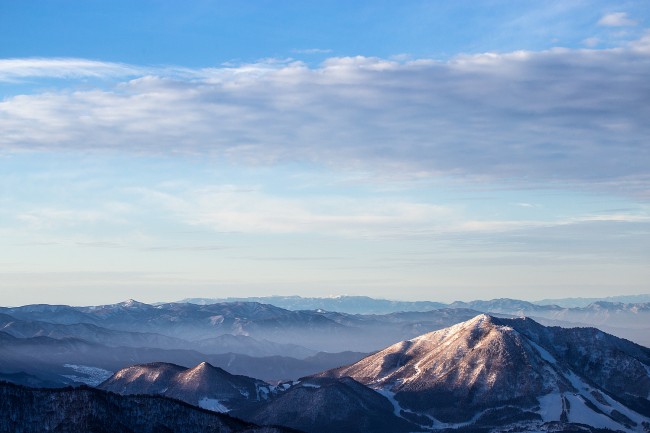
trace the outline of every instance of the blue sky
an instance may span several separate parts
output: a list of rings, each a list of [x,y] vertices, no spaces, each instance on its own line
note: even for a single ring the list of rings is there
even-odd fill
[[[4,304],[50,303],[99,304],[132,298],[152,302],[194,297],[360,294],[386,298],[448,301],[500,297],[530,299],[648,293],[650,277],[650,84],[650,11],[643,1],[326,2],[240,1],[66,1],[48,2],[0,0],[0,255],[0,292]]]

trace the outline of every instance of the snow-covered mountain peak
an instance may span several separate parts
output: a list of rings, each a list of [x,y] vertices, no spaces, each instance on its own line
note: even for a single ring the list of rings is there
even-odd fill
[[[473,329],[476,330],[483,328],[489,327],[494,325],[494,318],[487,314],[479,314],[473,318],[464,322],[459,323],[448,328],[436,332],[445,331],[448,333],[455,333],[461,330]]]
[[[199,384],[204,382],[217,380],[222,377],[229,375],[223,369],[213,366],[207,362],[203,361],[196,366],[183,372],[178,375],[179,381],[186,383],[192,383]]]
[[[120,307],[127,309],[140,310],[150,308],[152,307],[148,304],[144,304],[146,303],[139,302],[133,299],[129,299],[127,300],[117,304]]]
[[[125,391],[129,386],[141,393],[159,393],[161,388],[156,384],[169,380],[184,369],[183,367],[173,364],[161,362],[154,363],[135,365],[122,369],[117,372],[100,386],[114,384],[112,391],[120,393]]]
[[[442,345],[445,347],[452,345],[456,345],[469,349],[480,343],[484,343],[482,340],[486,338],[491,339],[497,338],[501,333],[510,333],[514,331],[512,327],[505,325],[497,319],[487,314],[480,314],[469,320],[441,330],[431,332],[408,340],[409,344],[413,346],[412,351],[425,350],[430,346],[430,350],[435,350],[436,346]]]
[[[529,379],[540,375],[534,371],[543,368],[539,362],[533,362],[533,349],[522,341],[522,336],[510,327],[498,323],[496,319],[483,313],[470,320],[442,330],[436,331],[393,345],[350,366],[341,369],[339,376],[348,375],[354,378],[364,378],[362,382],[371,384],[375,387],[389,387],[402,390],[427,388],[436,380],[443,380],[449,385],[481,382],[481,386],[486,391],[498,385],[499,381],[510,383],[515,379],[508,377],[513,374],[512,364],[518,360],[534,370],[524,373]],[[539,382],[536,387],[542,386]]]
[[[206,362],[202,362],[196,366],[188,369],[173,364],[159,363],[136,365],[120,370],[99,387],[102,389],[123,394],[160,394],[185,401],[212,410],[224,412],[235,406],[251,403],[267,397],[272,391],[270,385],[262,381],[244,376],[233,375],[218,367],[213,366]]]
[[[589,328],[547,328],[529,319],[502,319],[483,314],[462,323],[395,344],[351,365],[319,374],[320,377],[350,377],[383,393],[389,393],[402,408],[451,424],[466,422],[489,408],[506,406],[519,408],[513,412],[527,412],[532,417],[553,405],[553,417],[538,415],[546,421],[560,418],[560,411],[571,421],[571,409],[555,411],[558,402],[567,406],[574,404],[574,422],[582,422],[579,412],[609,413],[599,425],[608,428],[617,424],[623,431],[634,423],[615,420],[620,412],[639,425],[644,417],[620,404],[599,399],[600,394],[615,393],[634,406],[645,407],[650,386],[646,371],[650,366],[648,349]],[[603,392],[588,383],[599,383]]]

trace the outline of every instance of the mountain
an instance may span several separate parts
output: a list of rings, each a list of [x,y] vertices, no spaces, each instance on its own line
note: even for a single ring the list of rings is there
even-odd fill
[[[258,357],[280,355],[298,358],[304,358],[315,354],[318,352],[293,344],[282,344],[264,340],[257,340],[249,336],[225,334],[210,338],[191,341],[155,333],[113,330],[89,323],[62,324],[35,320],[18,319],[7,314],[0,314],[0,331],[21,338],[27,338],[43,336],[59,339],[68,338],[82,339],[89,342],[115,347],[139,347],[194,350],[207,354],[236,353]]]
[[[260,378],[264,380],[288,380],[315,373],[330,368],[350,363],[362,358],[366,354],[354,352],[330,353],[318,353],[304,359],[278,356],[264,357],[254,357],[232,353],[207,355],[199,352],[187,350],[170,350],[150,348],[112,347],[73,338],[56,339],[48,337],[17,338],[0,331],[0,373],[4,379],[26,385],[51,386],[63,386],[81,383],[96,385],[108,377],[115,371],[134,364],[143,364],[160,361],[186,366],[195,365],[203,361],[219,367],[226,368],[234,373]]]
[[[97,388],[124,395],[153,394],[174,398],[207,409],[219,412],[229,412],[235,416],[260,424],[281,425],[300,429],[312,433],[343,431],[350,433],[384,432],[391,433],[420,431],[420,427],[396,415],[389,400],[367,387],[349,378],[337,379],[314,379],[272,386],[264,382],[244,376],[237,376],[204,362],[191,369],[167,363],[156,363],[132,366],[119,371]]]
[[[256,357],[277,356],[282,356],[303,359],[315,355],[317,351],[296,344],[286,343],[278,343],[264,339],[260,340],[244,335],[223,334],[216,337],[205,339],[192,341],[188,346],[193,349],[208,354],[217,354],[234,353]]]
[[[55,381],[50,381],[46,379],[33,375],[23,372],[19,372],[15,373],[0,373],[0,382],[11,382],[9,383],[24,385],[29,387],[38,388],[57,388],[62,386],[62,383]]]
[[[323,297],[279,296],[236,298],[188,298],[178,302],[183,303],[189,303],[203,305],[228,302],[255,302],[272,305],[289,310],[320,310],[353,314],[386,314],[404,311],[428,311],[446,307],[445,303],[426,301],[401,301],[371,298],[366,296],[355,296],[339,295],[341,296]]]
[[[566,308],[555,305],[539,305],[524,301],[509,299],[495,299],[487,301],[455,302],[450,304],[449,308],[465,308],[493,315],[525,316],[530,317],[547,325],[559,325],[564,327],[581,326],[594,326],[620,337],[629,339],[646,346],[650,346],[650,303],[629,303],[598,301],[583,307]]]
[[[4,332],[18,338],[49,337],[57,339],[68,338],[78,338],[90,342],[95,342],[111,346],[144,347],[171,348],[187,348],[189,342],[159,334],[112,330],[88,323],[61,324],[37,320],[19,319],[7,314],[0,314],[0,331]]]
[[[255,422],[292,427],[311,433],[345,432],[350,433],[394,433],[423,431],[419,426],[396,415],[389,400],[383,396],[350,378],[341,378],[340,380],[324,379],[316,379],[304,380],[265,402],[261,402],[256,406],[234,411],[233,415]]]
[[[261,340],[269,340],[276,343],[296,345],[308,347],[310,343],[318,340],[320,347],[310,349],[337,351],[339,335],[352,332],[317,313],[301,311],[290,311],[269,305],[247,302],[213,304],[209,305],[179,304],[163,304],[154,306],[130,300],[117,304],[88,307],[80,307],[36,305],[8,308],[0,308],[0,313],[8,315],[20,320],[40,321],[57,324],[91,324],[112,330],[145,333],[154,333],[190,341],[210,339],[226,334],[248,336]]]
[[[70,336],[91,341],[114,341],[113,345],[189,349],[216,352],[220,344],[209,344],[214,338],[224,335],[251,337],[259,342],[248,355],[288,354],[289,345],[298,346],[292,356],[308,356],[308,351],[376,350],[387,344],[416,336],[392,332],[389,338],[400,337],[391,341],[384,340],[381,345],[379,336],[386,335],[385,329],[370,335],[374,325],[386,325],[399,315],[413,312],[378,314],[351,314],[322,309],[296,311],[256,302],[226,302],[203,305],[187,303],[173,303],[150,305],[130,300],[116,304],[87,307],[36,305],[0,309],[0,322],[19,321],[41,322],[26,331],[14,323],[12,333],[17,336],[47,335],[56,337]],[[456,323],[467,319],[465,312],[482,312],[493,315],[526,316],[552,323],[597,326],[624,337],[650,346],[650,337],[640,341],[646,331],[650,331],[650,303],[629,304],[600,301],[581,308],[568,308],[555,305],[542,305],[511,299],[495,299],[487,301],[455,302],[443,308],[438,303],[402,303],[403,308],[436,307],[424,312],[433,317],[445,309],[447,315],[459,314]],[[249,342],[234,341],[231,337],[233,352],[241,351]],[[408,324],[428,326],[420,320],[409,319]],[[364,302],[395,302],[362,297]],[[120,331],[132,334],[109,334],[105,330]],[[265,344],[265,340],[285,347],[275,347]],[[185,347],[179,339],[195,345]],[[347,297],[329,299],[343,302]],[[71,326],[54,328],[54,324]],[[465,313],[452,313],[456,309]],[[310,299],[295,297],[299,300]],[[89,324],[103,329],[93,328]]]
[[[567,309],[554,305],[539,305],[529,302],[521,300],[506,298],[488,300],[476,300],[467,302],[457,301],[449,305],[449,308],[465,308],[477,311],[497,313],[507,314],[524,315],[528,313],[552,311],[564,311]]]
[[[122,396],[90,388],[62,389],[32,389],[17,385],[0,382],[0,432],[25,433],[50,431],[60,433],[111,433],[115,432],[132,433],[204,433],[208,432],[231,433],[289,433],[291,430],[278,427],[260,427],[229,416],[200,409],[182,402],[158,396]]]
[[[315,330],[320,327],[331,328],[337,325],[304,313],[285,310],[270,305],[248,302],[214,304],[210,305],[172,304],[150,305],[130,300],[116,304],[87,307],[80,307],[37,305],[0,309],[4,313],[19,319],[37,320],[61,324],[90,323],[110,329],[143,332],[155,332],[169,336],[178,336],[191,340],[215,337],[222,334],[245,335],[253,329],[264,330],[278,330],[287,331],[296,326],[310,327]]]
[[[46,337],[36,337],[27,339],[17,338],[0,331],[0,374],[3,379],[26,385],[39,386],[64,386],[76,383],[75,377],[77,373],[74,367],[78,364],[73,361],[82,357],[90,362],[90,365],[99,364],[104,365],[116,351],[107,350],[103,354],[98,351],[102,346],[75,339],[63,339],[59,340]],[[86,375],[86,379],[92,382],[92,376]]]
[[[321,373],[315,377],[341,378],[350,377],[390,397],[395,406],[396,413],[427,428],[441,429],[454,428],[519,428],[547,430],[553,428],[572,430],[569,424],[585,424],[596,428],[629,431],[650,430],[650,349],[590,328],[565,329],[557,327],[545,327],[529,319],[500,319],[486,315],[479,315],[471,320],[409,340],[400,342],[348,366]]]
[[[637,295],[623,295],[598,298],[585,298],[581,297],[573,298],[567,298],[545,299],[533,302],[534,304],[543,305],[556,305],[568,308],[581,307],[585,307],[593,303],[604,301],[604,302],[619,303],[645,303],[650,302],[650,294],[641,294]]]
[[[205,361],[234,373],[272,381],[293,379],[356,361],[366,353],[374,352],[392,344],[468,320],[481,311],[500,316],[529,316],[545,325],[569,327],[595,325],[612,334],[650,345],[650,304],[628,304],[600,302],[581,308],[536,305],[524,301],[499,299],[466,303],[454,303],[453,307],[420,312],[401,312],[385,314],[352,314],[320,310],[292,311],[270,305],[250,302],[221,303],[208,305],[172,304],[149,305],[133,301],[101,306],[83,307],[36,305],[0,309],[0,375],[23,384],[62,385],[78,383],[97,384],[113,372],[130,365],[161,361],[189,367]]]
[[[488,301],[454,302],[449,308],[466,308],[486,313],[494,313],[518,316],[534,317],[599,326],[604,326],[624,328],[634,328],[643,329],[648,328],[650,321],[650,303],[639,303],[631,304],[600,301],[590,304],[585,307],[566,308],[555,305],[539,305],[524,301],[509,299],[496,299]]]
[[[182,304],[150,305],[132,301],[116,304],[91,307],[78,307],[35,305],[0,309],[0,323],[4,320],[6,331],[20,336],[50,335],[60,338],[67,336],[108,344],[133,347],[139,340],[143,344],[136,347],[194,350],[204,353],[222,353],[226,351],[257,356],[281,355],[304,358],[319,351],[331,352],[354,351],[371,352],[398,341],[474,317],[476,312],[461,308],[428,311],[420,314],[416,312],[393,313],[384,315],[364,315],[329,312],[320,310],[306,311],[292,311],[265,304],[246,302],[223,303],[206,305]]]
[[[254,402],[267,399],[273,388],[263,381],[244,376],[233,375],[222,369],[203,362],[194,367],[189,369],[173,364],[159,362],[150,364],[136,365],[122,369],[97,387],[101,389],[125,395],[134,394],[156,394],[177,399],[203,408],[226,413],[234,407],[242,407]]]

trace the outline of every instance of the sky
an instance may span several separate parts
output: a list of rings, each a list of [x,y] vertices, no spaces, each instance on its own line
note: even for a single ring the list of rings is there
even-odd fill
[[[0,0],[0,305],[46,304],[97,305],[133,298],[145,302],[172,301],[190,297],[365,295],[388,299],[450,301],[508,297],[528,300],[650,293],[650,9],[645,1],[307,1],[68,1]]]

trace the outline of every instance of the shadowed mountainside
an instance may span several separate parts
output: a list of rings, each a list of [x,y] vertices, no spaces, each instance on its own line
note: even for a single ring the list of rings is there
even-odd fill
[[[158,396],[123,396],[89,388],[63,389],[32,389],[0,381],[0,432],[29,433],[50,431],[60,433],[163,433],[288,433],[292,430],[279,427],[261,427],[224,415],[197,408],[182,402]]]

